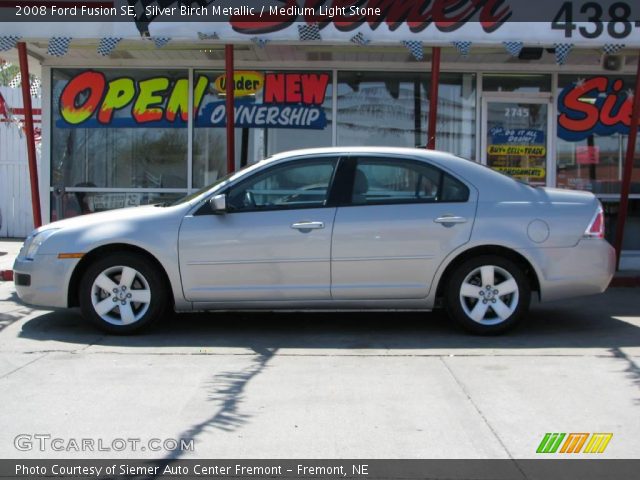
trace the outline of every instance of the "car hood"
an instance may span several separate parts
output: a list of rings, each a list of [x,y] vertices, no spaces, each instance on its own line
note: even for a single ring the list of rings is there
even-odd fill
[[[158,251],[173,251],[177,243],[177,234],[181,222],[190,205],[186,204],[172,207],[143,206],[90,214],[63,220],[41,227],[40,231],[51,229],[57,230],[40,246],[39,254],[57,254],[61,252],[86,252],[103,245],[119,243],[135,245],[152,253]]]
[[[85,228],[94,225],[102,224],[114,221],[123,221],[149,218],[160,215],[165,208],[152,205],[141,206],[112,210],[73,217],[67,219],[56,221],[39,228],[38,231],[52,229],[63,229],[80,227]]]

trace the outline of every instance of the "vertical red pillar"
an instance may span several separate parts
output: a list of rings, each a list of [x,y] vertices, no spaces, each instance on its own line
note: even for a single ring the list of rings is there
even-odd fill
[[[37,165],[33,116],[33,112],[31,100],[28,62],[26,48],[26,44],[20,41],[17,45],[18,49],[22,91],[25,122],[25,129],[30,180],[32,208],[34,227],[38,229],[42,224]]]
[[[435,149],[436,145],[436,127],[437,115],[438,93],[440,74],[440,57],[441,51],[440,47],[432,47],[431,74],[431,84],[429,100],[429,110],[427,136],[427,149]]]
[[[234,93],[234,50],[232,44],[225,44],[225,62],[226,84],[225,89],[226,97],[226,123],[227,157],[227,173],[235,171],[235,143]]]
[[[634,160],[637,136],[640,120],[640,52],[639,52],[632,111],[625,161],[621,189],[621,194],[620,203],[616,225],[615,239],[616,261],[616,269],[619,268],[620,257],[621,253],[625,226],[627,216],[630,187]]]

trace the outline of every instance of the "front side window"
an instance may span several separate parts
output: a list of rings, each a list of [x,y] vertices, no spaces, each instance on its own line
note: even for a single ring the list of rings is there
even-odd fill
[[[257,174],[230,189],[227,193],[227,205],[230,212],[264,210],[273,210],[303,208],[319,208],[326,204],[330,186],[337,160],[332,158],[326,159],[297,161],[284,165],[279,165]]]
[[[468,201],[469,191],[464,184],[434,166],[419,162],[401,161],[390,159],[372,159],[358,159],[355,172],[351,200],[351,205],[366,205],[408,203],[462,202]]]

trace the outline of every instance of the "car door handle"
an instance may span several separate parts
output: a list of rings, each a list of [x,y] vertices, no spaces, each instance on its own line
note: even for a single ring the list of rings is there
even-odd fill
[[[436,223],[445,224],[453,224],[466,223],[467,221],[468,220],[464,217],[451,215],[444,215],[434,219],[435,224]]]
[[[302,222],[298,222],[291,224],[291,228],[300,230],[323,229],[325,225],[324,226],[324,222],[316,221],[300,221]]]

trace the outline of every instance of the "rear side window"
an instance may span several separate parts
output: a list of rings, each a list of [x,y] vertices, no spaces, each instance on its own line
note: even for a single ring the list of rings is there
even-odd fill
[[[350,205],[368,205],[414,203],[459,202],[466,202],[469,197],[469,190],[464,184],[436,167],[421,162],[394,159],[374,158],[362,158],[357,160],[357,165],[355,171]]]
[[[468,187],[448,174],[444,172],[442,181],[441,202],[464,202],[468,201],[469,195],[469,191]]]

